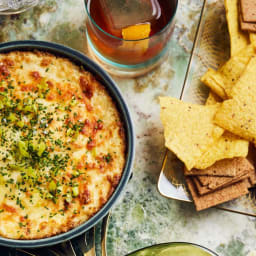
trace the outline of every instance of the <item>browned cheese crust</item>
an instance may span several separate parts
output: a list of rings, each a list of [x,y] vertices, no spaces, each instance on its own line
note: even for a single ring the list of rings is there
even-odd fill
[[[15,239],[36,239],[48,237],[67,231],[85,222],[98,212],[111,196],[119,182],[125,164],[126,152],[125,132],[119,113],[112,99],[105,88],[90,73],[66,59],[43,52],[28,52],[17,51],[4,54],[0,54],[0,118],[1,122],[0,133],[0,236]]]

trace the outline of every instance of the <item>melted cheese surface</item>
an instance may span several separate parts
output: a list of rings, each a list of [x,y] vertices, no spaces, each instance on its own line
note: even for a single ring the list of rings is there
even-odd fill
[[[15,239],[37,239],[52,236],[69,230],[83,223],[95,214],[106,203],[120,180],[125,163],[125,138],[123,126],[117,109],[107,91],[92,75],[68,60],[42,52],[21,52],[18,51],[0,55],[0,177],[0,236]]]

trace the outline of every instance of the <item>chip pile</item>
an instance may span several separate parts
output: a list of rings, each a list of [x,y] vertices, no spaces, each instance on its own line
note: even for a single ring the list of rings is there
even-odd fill
[[[256,37],[254,33],[242,30],[241,17],[241,7],[249,4],[250,0],[225,0],[226,17],[230,36],[231,51],[229,60],[218,70],[209,69],[201,79],[204,84],[210,88],[210,93],[205,105],[190,104],[170,97],[160,97],[161,113],[161,119],[164,126],[165,144],[185,165],[184,175],[196,207],[198,211],[232,200],[248,193],[248,189],[256,184],[256,174],[252,155],[254,154],[256,142]],[[252,9],[249,14],[252,15]]]

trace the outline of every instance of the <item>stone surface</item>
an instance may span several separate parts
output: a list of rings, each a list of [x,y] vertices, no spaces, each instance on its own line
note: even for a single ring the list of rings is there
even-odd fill
[[[115,79],[130,107],[136,131],[136,156],[133,171],[133,177],[113,209],[108,234],[108,251],[110,256],[120,256],[139,248],[157,243],[176,241],[184,241],[197,243],[206,246],[224,256],[233,256],[254,255],[256,232],[256,219],[212,209],[200,213],[196,212],[192,204],[184,203],[164,198],[157,191],[157,182],[164,150],[163,130],[159,117],[159,107],[157,97],[161,95],[168,95],[179,97],[183,83],[203,0],[180,0],[176,21],[175,31],[171,41],[170,55],[167,61],[154,71],[144,77],[135,79]],[[46,40],[64,44],[86,53],[85,24],[85,12],[83,0],[42,0],[38,6],[20,15],[7,17],[0,16],[0,42],[7,41],[29,39]]]

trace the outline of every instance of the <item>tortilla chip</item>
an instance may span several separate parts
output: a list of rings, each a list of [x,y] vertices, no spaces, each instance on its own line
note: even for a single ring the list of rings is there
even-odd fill
[[[256,98],[253,94],[256,90],[256,80],[251,80],[256,78],[256,71],[255,73],[256,67],[256,55],[253,55],[251,58],[244,71],[240,78],[230,92],[230,98],[240,97],[243,98],[248,99],[246,100],[250,101],[251,97]]]
[[[213,118],[220,104],[218,104],[207,106],[185,103],[172,97],[160,97],[161,112],[160,115],[164,128],[165,144],[168,149],[175,153],[180,160],[184,162],[188,170],[192,169],[205,151],[223,134],[224,130],[213,123]]]
[[[204,153],[203,153],[201,157],[197,162],[194,167],[194,168],[199,169],[204,169],[210,166],[211,166],[217,161],[224,159],[232,158],[237,157],[246,157],[248,153],[249,143],[249,142],[238,137],[228,132],[226,132]]]
[[[186,168],[184,171],[185,176],[203,175],[218,176],[225,176],[232,177],[236,175],[239,169],[241,159],[245,159],[243,158],[235,158],[231,159],[225,159],[218,161],[213,165],[203,170],[195,169],[193,169],[189,171]]]
[[[216,94],[214,92],[210,91],[207,99],[205,105],[214,105],[214,104],[222,102],[222,99]]]
[[[249,33],[250,42],[253,44],[255,44],[256,42],[256,33]]]
[[[248,153],[249,143],[249,142],[238,137],[229,132],[225,132],[214,144],[212,147],[211,147],[205,152],[197,163],[195,167],[195,168],[200,169],[204,169],[210,166],[211,166],[217,161],[224,159],[232,158],[237,157],[246,157]],[[210,92],[210,93],[206,102],[206,105],[209,105],[216,104],[219,99],[220,101],[220,98]]]
[[[202,157],[195,167],[196,168],[200,169],[204,169],[212,165],[217,161],[219,160],[237,157],[244,157],[248,156],[249,142],[238,137],[229,132],[225,132],[208,151],[204,153]],[[220,99],[219,97],[215,95],[210,92],[210,93],[206,102],[207,105],[216,104]]]
[[[247,194],[249,193],[248,188],[250,185],[248,179],[243,180],[238,182],[234,184],[211,193],[201,196],[197,193],[196,187],[191,178],[186,178],[186,180],[188,187],[190,191],[196,207],[197,211],[203,210],[234,199]]]
[[[222,75],[221,72],[216,71],[210,68],[201,78],[201,82],[202,82],[207,86],[216,94],[221,98],[224,99],[228,98],[227,97],[224,87],[224,85],[225,83]]]
[[[204,153],[203,153],[201,157],[195,165],[194,168],[203,170],[204,169],[211,166],[216,162],[220,160],[225,159],[237,157],[246,157],[248,153],[249,143],[248,141],[244,140],[239,137],[232,134],[233,133],[226,132]],[[212,105],[217,103],[220,99],[219,97],[211,92],[210,91],[208,98],[206,102],[206,105]]]
[[[237,0],[225,0],[226,17],[230,36],[230,40],[231,56],[235,56],[237,54],[249,44],[249,40],[248,33],[240,31],[239,20],[239,1]]]
[[[251,44],[245,48],[240,52],[236,55],[231,58],[217,71],[215,71],[211,69],[208,70],[201,79],[202,82],[207,86],[216,94],[223,99],[227,99],[228,97],[229,92],[240,77],[242,73],[245,69],[251,57],[255,53],[254,46]]]
[[[254,143],[256,142],[256,83],[255,85],[256,77],[256,57],[252,57],[243,74],[231,91],[230,95],[232,99],[224,101],[221,106],[218,110],[216,114],[215,119],[216,124],[233,133],[241,137]]]
[[[237,135],[254,143],[256,142],[256,116],[255,102],[249,102],[245,99],[241,99],[240,97],[231,100],[225,101],[220,109],[217,113],[215,117],[215,122],[220,126]]]

